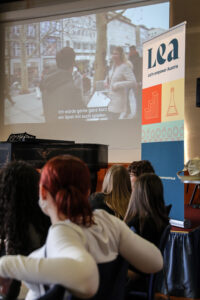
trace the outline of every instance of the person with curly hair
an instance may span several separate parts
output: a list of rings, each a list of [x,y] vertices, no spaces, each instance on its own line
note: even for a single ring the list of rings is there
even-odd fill
[[[26,298],[28,300],[36,299],[45,293],[43,285],[59,284],[65,287],[74,295],[81,298],[91,298],[97,293],[99,285],[99,275],[97,264],[111,262],[117,258],[119,254],[132,265],[143,272],[149,273],[156,272],[162,269],[163,263],[162,255],[157,247],[131,231],[129,227],[121,220],[103,210],[96,210],[92,212],[88,199],[91,186],[89,169],[85,163],[76,157],[69,155],[61,155],[50,159],[42,169],[40,181],[40,198],[39,203],[43,212],[50,217],[52,225],[49,230],[45,245],[41,248],[33,252],[29,257],[18,255],[5,256],[0,259],[0,285],[4,286],[5,278],[15,278],[25,281],[30,290]],[[106,290],[109,296],[110,288],[109,283]]]
[[[39,180],[40,176],[39,172],[26,162],[22,161],[14,161],[6,164],[0,171],[0,239],[1,243],[0,246],[1,256],[18,254],[27,255],[44,244],[50,224],[49,218],[42,213],[38,204],[39,194]],[[13,281],[5,298],[7,300],[12,300],[17,298],[20,290],[20,282]]]
[[[132,191],[134,191],[135,185],[135,183],[139,176],[140,176],[143,174],[155,174],[155,170],[150,161],[146,160],[141,160],[139,161],[134,161],[129,165],[127,170],[128,170],[130,176]],[[170,212],[172,207],[172,204],[170,204],[166,206],[166,209],[168,216]]]
[[[128,167],[128,171],[130,175],[132,189],[134,189],[134,184],[138,176],[139,177],[141,174],[146,173],[155,173],[155,171],[150,161],[146,160],[142,160],[138,161],[133,161]]]

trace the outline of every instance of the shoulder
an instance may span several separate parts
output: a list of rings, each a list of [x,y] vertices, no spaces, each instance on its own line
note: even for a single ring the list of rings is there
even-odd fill
[[[119,66],[119,68],[118,72],[122,75],[123,75],[129,78],[130,80],[134,80],[134,76],[132,64],[129,62],[131,61],[127,61],[123,63]]]
[[[125,71],[129,70],[127,71],[132,71],[133,67],[132,69],[132,65],[130,61],[127,61],[125,62],[120,65],[122,71],[123,70],[127,70]]]
[[[41,85],[41,89],[47,90],[50,92],[54,91],[54,90],[59,88],[64,85],[69,84],[67,83],[72,82],[72,74],[68,71],[63,70],[59,69],[55,69],[42,80]]]
[[[97,226],[103,227],[106,231],[114,233],[118,235],[120,235],[124,230],[129,229],[125,222],[121,220],[113,215],[104,210],[98,209],[99,210],[95,210],[93,214],[94,216],[95,223],[99,225]]]
[[[104,193],[94,193],[90,195],[89,200],[90,204],[93,210],[94,209],[99,209],[97,208],[101,209],[102,207],[103,204],[104,206],[104,201],[105,197]]]
[[[133,65],[131,61],[129,60],[128,59],[126,63],[130,69],[133,70]]]
[[[106,195],[102,192],[94,192],[96,193],[92,193],[89,197],[90,201],[93,201],[97,199],[103,200],[105,196]]]
[[[64,220],[66,221],[61,221],[54,224],[50,227],[48,236],[49,238],[49,235],[56,235],[60,234],[61,235],[66,233],[70,236],[77,236],[77,235],[82,237],[83,233],[81,227],[77,225],[69,220]]]
[[[74,223],[68,220],[64,221],[61,221],[51,226],[49,230],[47,238],[47,243],[49,244],[57,242],[55,241],[60,241],[64,240],[65,242],[70,244],[71,242],[82,243],[80,244],[84,243],[85,239],[84,238],[84,234],[82,228]]]
[[[84,233],[86,238],[86,247],[95,259],[96,262],[99,263],[110,261],[116,258],[119,252],[119,248],[121,244],[122,236],[127,237],[127,232],[129,229],[127,225],[119,219],[103,210],[99,209],[94,211],[93,216],[94,214],[94,224],[88,228],[83,228]]]
[[[59,222],[51,226],[50,230],[49,231],[46,243],[46,246],[48,257],[63,256],[70,256],[70,257],[79,255],[81,251],[82,252],[85,251],[86,240],[85,235],[82,228],[79,226],[67,220],[65,221]]]
[[[106,205],[105,200],[106,195],[103,193],[95,193],[90,196],[89,200],[92,210],[98,209],[102,209],[113,215],[114,215],[114,211]]]
[[[95,221],[104,221],[114,223],[118,222],[118,219],[114,216],[111,215],[107,212],[101,209],[98,209],[93,212],[93,213]]]

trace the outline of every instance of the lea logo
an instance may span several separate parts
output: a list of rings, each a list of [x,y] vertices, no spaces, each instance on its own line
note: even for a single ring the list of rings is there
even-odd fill
[[[174,40],[173,38],[167,46],[165,43],[160,44],[160,45],[157,50],[157,54],[156,52],[155,54],[156,50],[153,54],[153,50],[152,48],[148,49],[148,69],[154,68],[157,64],[157,63],[160,65],[164,64],[166,61],[170,62],[170,61],[178,59],[178,41],[175,37]]]

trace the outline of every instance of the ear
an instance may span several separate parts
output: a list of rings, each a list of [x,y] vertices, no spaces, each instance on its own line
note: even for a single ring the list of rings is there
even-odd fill
[[[43,200],[46,200],[47,198],[47,193],[48,193],[45,187],[41,185],[40,185],[39,189],[40,187],[40,195],[41,195]]]

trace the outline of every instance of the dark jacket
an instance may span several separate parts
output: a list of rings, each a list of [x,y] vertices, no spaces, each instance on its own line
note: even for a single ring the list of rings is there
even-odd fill
[[[75,87],[71,72],[66,70],[56,69],[46,76],[42,81],[40,85],[40,90],[41,88],[42,95],[44,114],[46,122],[50,122],[57,121],[60,117],[60,119],[64,119],[61,117],[69,116],[73,113],[76,113],[76,109],[82,109],[83,105],[81,93],[80,89]]]
[[[142,59],[137,52],[136,54],[135,52],[135,55],[129,56],[129,62],[130,60],[133,66],[133,71],[136,78],[137,83],[141,83],[142,81]]]
[[[142,237],[158,246],[162,233],[164,229],[169,223],[169,221],[165,223],[163,223],[163,225],[160,230],[158,230],[156,224],[156,220],[154,220],[150,217],[147,217],[144,222],[143,228],[141,230],[140,227],[139,217],[135,216],[128,224],[129,227],[134,227],[134,230],[135,228],[137,234],[138,234]]]
[[[105,200],[105,194],[103,193],[94,193],[90,195],[89,200],[92,210],[98,209],[102,209],[106,211],[112,215],[115,215],[114,211],[106,205]]]

